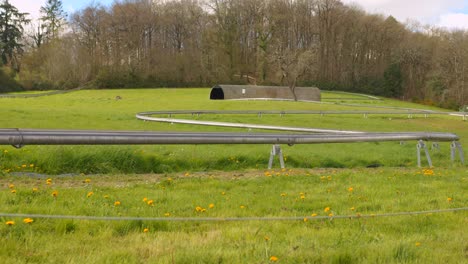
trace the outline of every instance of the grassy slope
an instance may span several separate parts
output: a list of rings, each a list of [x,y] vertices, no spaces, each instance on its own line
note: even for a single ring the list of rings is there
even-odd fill
[[[84,91],[69,94],[27,99],[1,99],[0,110],[3,114],[0,120],[0,127],[41,128],[98,129],[185,131],[246,131],[241,129],[231,129],[184,125],[173,125],[135,120],[135,113],[143,111],[189,109],[251,109],[298,110],[339,110],[372,109],[336,105],[289,102],[237,101],[210,101],[208,97],[209,89],[147,89],[143,90],[118,90]],[[0,158],[0,165],[3,170],[17,170],[21,165],[33,163],[37,166],[36,171],[50,174],[61,173],[84,173],[135,172],[140,173],[222,169],[265,168],[270,146],[177,146],[87,147],[31,146],[20,150],[15,150],[9,147],[4,148],[10,152]],[[422,118],[408,119],[406,115],[396,116],[372,116],[368,119],[359,116],[311,116],[289,115],[282,118],[275,116],[216,116],[201,116],[200,119],[252,123],[354,130],[381,131],[431,131],[454,132],[460,135],[462,139],[468,138],[468,125],[458,117],[434,116],[427,119]],[[386,166],[414,166],[415,158],[415,147],[413,143],[401,146],[396,143],[364,143],[358,144],[303,145],[284,149],[290,167],[363,167],[377,163]],[[343,101],[373,106],[393,106],[419,108],[424,106],[391,100],[378,101],[372,100],[358,101]],[[442,151],[434,154],[436,166],[450,166],[448,144],[442,144]],[[238,159],[239,163],[228,162],[230,158]],[[467,141],[463,140],[464,148],[468,149]],[[120,100],[113,99],[118,95],[124,99]]]
[[[448,144],[443,144],[441,153],[432,153],[437,167],[431,174],[415,168],[414,143],[401,146],[397,143],[363,144],[297,146],[285,149],[288,167],[357,167],[353,169],[304,169],[264,172],[270,146],[196,146],[66,147],[28,146],[20,150],[4,147],[0,157],[0,168],[4,170],[58,173],[72,173],[117,172],[113,174],[71,177],[61,176],[52,177],[52,184],[47,185],[44,178],[9,176],[0,177],[1,212],[113,216],[163,217],[165,213],[179,217],[278,216],[309,216],[313,213],[323,216],[325,207],[330,207],[334,215],[371,214],[466,207],[468,203],[468,169],[464,166],[450,166]],[[129,221],[115,222],[37,219],[30,225],[22,224],[22,218],[0,218],[0,257],[4,263],[44,262],[95,263],[268,263],[270,256],[276,256],[281,263],[461,263],[467,261],[466,223],[468,216],[466,212],[444,214],[347,220],[310,220],[306,222],[174,223]],[[356,109],[351,107],[287,102],[217,102],[207,100],[209,89],[153,90],[120,90],[86,91],[49,97],[26,99],[0,99],[0,127],[147,130],[222,131],[217,128],[171,125],[137,121],[134,117],[135,112],[168,109],[270,109],[281,110]],[[282,118],[271,116],[257,117],[230,116],[229,121],[376,131],[443,131],[459,133],[467,150],[468,124],[455,117],[437,117],[409,119],[404,116],[388,118],[375,116],[365,119],[360,116],[287,116]],[[372,105],[387,105],[418,108],[422,106],[389,100],[357,102]],[[166,174],[123,175],[118,172],[144,173],[149,171],[170,172]],[[377,162],[382,163],[386,168],[368,169],[362,167]],[[155,201],[155,207],[148,206],[141,200],[146,197]],[[201,116],[202,119],[226,120],[226,117]],[[195,206],[207,208],[206,213],[196,213]],[[10,227],[3,223],[12,219],[17,223]],[[51,195],[54,190],[58,191],[57,199]],[[399,164],[407,168],[390,168]],[[118,94],[124,100],[114,101]],[[216,207],[208,209],[211,202]],[[113,206],[118,199],[120,206]]]

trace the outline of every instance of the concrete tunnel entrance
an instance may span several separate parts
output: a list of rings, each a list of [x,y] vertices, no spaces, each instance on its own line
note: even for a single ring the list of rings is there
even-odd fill
[[[213,87],[210,94],[210,99],[213,100],[224,100],[224,93],[223,89],[217,86],[215,87]]]
[[[289,87],[283,86],[267,86],[245,85],[216,85],[211,89],[210,96],[210,100],[224,100],[247,99],[277,99],[294,100],[294,96]],[[311,101],[320,101],[321,99],[320,90],[315,87],[296,87],[296,95],[298,100]]]

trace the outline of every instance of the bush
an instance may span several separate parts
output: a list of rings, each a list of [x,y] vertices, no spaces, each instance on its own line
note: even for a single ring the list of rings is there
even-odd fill
[[[7,67],[1,67],[0,70],[0,92],[4,93],[6,92],[17,91],[21,91],[22,89],[21,85],[15,80],[15,76],[16,74],[14,71]]]

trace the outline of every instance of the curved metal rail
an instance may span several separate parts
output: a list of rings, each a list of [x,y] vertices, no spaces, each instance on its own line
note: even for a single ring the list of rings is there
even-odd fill
[[[239,115],[250,114],[255,114],[259,115],[268,114],[287,115],[291,114],[308,115],[331,115],[335,114],[342,115],[368,114],[383,115],[405,115],[409,114],[414,115],[461,115],[465,114],[468,115],[468,113],[462,112],[445,112],[439,111],[398,108],[401,111],[356,111],[344,111],[336,110],[332,111],[310,110],[289,110],[285,111],[271,110],[203,110],[184,110],[162,111],[153,111],[141,112],[137,114],[141,116],[156,115],[168,115],[189,114],[193,115],[212,114],[235,114]]]
[[[240,128],[257,129],[284,131],[297,132],[320,133],[345,134],[362,134],[362,131],[336,130],[315,128],[295,127],[278,126],[254,124],[225,122],[207,121],[172,118],[173,115],[191,114],[189,115],[217,114],[224,115],[228,114],[243,115],[250,115],[255,114],[259,116],[266,115],[274,115],[274,114],[282,116],[295,114],[304,115],[312,115],[351,114],[363,114],[366,118],[368,114],[385,115],[411,115],[422,114],[426,116],[430,114],[451,115],[455,113],[437,112],[427,110],[415,111],[342,111],[286,111],[264,110],[247,110],[243,111],[229,110],[222,111],[210,110],[175,110],[173,111],[155,111],[143,112],[136,114],[136,118],[141,120],[148,121],[197,125]],[[167,115],[170,117],[153,117],[153,115]]]

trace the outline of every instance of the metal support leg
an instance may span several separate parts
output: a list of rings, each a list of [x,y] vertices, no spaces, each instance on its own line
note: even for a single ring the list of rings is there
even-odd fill
[[[465,164],[464,154],[463,149],[461,143],[457,141],[456,144],[457,148],[458,148],[460,160],[462,164]]]
[[[427,147],[424,141],[420,140],[417,145],[417,157],[418,167],[421,167],[421,156],[420,152],[423,148],[428,162],[429,167],[433,167],[432,160],[431,160],[429,152]]]
[[[285,168],[284,158],[283,155],[280,145],[273,145],[272,148],[270,155],[268,166],[268,169],[271,169],[273,164],[273,160],[275,156],[279,156],[280,165],[282,169]]]
[[[462,146],[460,142],[456,141],[455,141],[451,143],[451,158],[452,162],[455,162],[456,156],[456,151],[458,150],[461,163],[464,164],[465,160],[464,159],[464,154]]]
[[[419,168],[421,168],[421,157],[420,153],[421,147],[420,142],[418,142],[417,147],[417,163]]]

